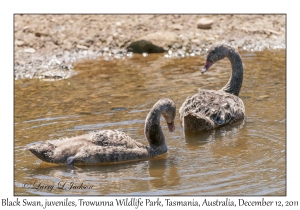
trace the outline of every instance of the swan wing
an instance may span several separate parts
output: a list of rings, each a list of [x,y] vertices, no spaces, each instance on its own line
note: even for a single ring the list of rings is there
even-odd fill
[[[129,148],[138,148],[145,147],[144,145],[136,141],[123,132],[116,130],[103,130],[99,131],[95,131],[92,136],[91,141],[95,144],[99,146],[115,146]]]
[[[202,130],[206,130],[210,129],[229,123],[235,122],[235,121],[244,117],[244,105],[241,99],[233,94],[227,93],[223,91],[203,90],[198,90],[200,91],[196,94],[187,98],[183,104],[179,111],[180,115],[180,119],[183,126],[192,127],[186,124],[195,124],[193,127],[198,126],[196,124],[201,124]]]

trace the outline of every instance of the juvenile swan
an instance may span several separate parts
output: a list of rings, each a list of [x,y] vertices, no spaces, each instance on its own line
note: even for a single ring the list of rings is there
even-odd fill
[[[144,132],[149,144],[146,146],[134,140],[124,133],[116,130],[109,130],[95,131],[92,133],[82,135],[75,137],[49,141],[45,143],[31,146],[29,149],[35,156],[44,161],[54,163],[65,163],[70,166],[72,166],[76,163],[81,163],[92,164],[104,162],[116,162],[130,160],[150,158],[167,152],[167,147],[164,135],[160,123],[160,116],[162,115],[166,121],[170,132],[175,131],[174,120],[176,113],[176,108],[175,103],[171,100],[166,98],[158,101],[153,107],[146,118]]]
[[[188,97],[181,107],[179,111],[181,124],[185,130],[193,131],[210,130],[226,124],[230,124],[240,119],[243,119],[245,114],[245,110],[243,102],[238,96],[242,85],[243,77],[243,67],[241,58],[236,49],[229,45],[224,43],[218,43],[211,46],[208,53],[205,66],[202,70],[202,74],[206,72],[214,63],[226,57],[230,60],[232,69],[232,74],[227,84],[220,90],[205,90],[199,89],[198,93],[192,96]]]

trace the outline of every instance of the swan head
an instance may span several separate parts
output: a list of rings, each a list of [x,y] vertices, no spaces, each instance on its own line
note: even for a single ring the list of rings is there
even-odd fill
[[[175,130],[175,126],[174,121],[176,114],[176,107],[175,103],[171,100],[167,98],[163,99],[162,99],[158,102],[161,103],[163,105],[162,114],[162,115],[167,123],[169,131],[172,132]]]
[[[227,56],[228,52],[228,50],[232,48],[230,45],[223,43],[218,43],[213,45],[212,45],[209,49],[207,53],[206,62],[206,63],[203,68],[201,72],[202,74],[206,72],[213,64]]]
[[[28,150],[34,154],[35,156],[44,161],[49,161],[49,160],[53,153],[54,147],[55,146],[48,142],[45,144],[37,144],[29,147]]]
[[[162,115],[167,123],[169,131],[172,132],[175,130],[174,120],[176,115],[176,107],[175,103],[171,100],[167,98],[163,98],[165,99],[161,99],[156,103],[148,114],[146,118],[144,130],[145,136],[147,139],[149,143],[151,148],[160,148],[159,150],[167,151],[167,149],[165,139],[160,123],[161,115]]]

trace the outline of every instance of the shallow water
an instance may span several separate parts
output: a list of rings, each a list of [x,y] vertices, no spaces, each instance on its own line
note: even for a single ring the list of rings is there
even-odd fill
[[[14,195],[52,195],[56,194],[73,195],[286,195],[286,61],[285,50],[258,52],[241,52],[245,71],[243,86],[240,95],[246,107],[246,120],[211,132],[200,133],[184,133],[180,125],[178,111],[175,123],[177,129],[172,133],[168,132],[165,121],[161,121],[169,149],[168,153],[149,160],[99,166],[79,166],[72,170],[65,166],[43,163],[25,148],[32,143],[65,136],[69,137],[101,129],[117,129],[125,132],[133,138],[147,145],[143,132],[145,118],[152,105],[161,98],[169,97],[177,104],[177,111],[187,96],[196,93],[198,88],[209,89],[220,89],[227,81],[230,75],[230,65],[227,59],[221,60],[202,76],[200,71],[204,65],[204,55],[181,58],[165,58],[161,54],[147,56],[135,55],[131,58],[121,59],[88,61],[77,64],[75,69],[79,74],[67,80],[58,81],[22,80],[15,81],[14,134]],[[72,182],[82,189],[70,188]],[[64,185],[64,189],[59,189],[58,185]]]

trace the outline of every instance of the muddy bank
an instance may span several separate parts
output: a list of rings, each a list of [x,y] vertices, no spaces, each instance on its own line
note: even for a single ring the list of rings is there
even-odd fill
[[[16,79],[27,78],[48,78],[63,79],[72,76],[73,63],[81,59],[110,59],[134,56],[128,50],[131,43],[142,39],[150,42],[166,50],[165,57],[179,57],[203,54],[212,43],[220,41],[228,42],[242,50],[253,51],[259,51],[267,49],[285,48],[285,38],[286,16],[282,15],[180,15],[175,15],[18,15],[14,15],[15,57],[14,75]]]

